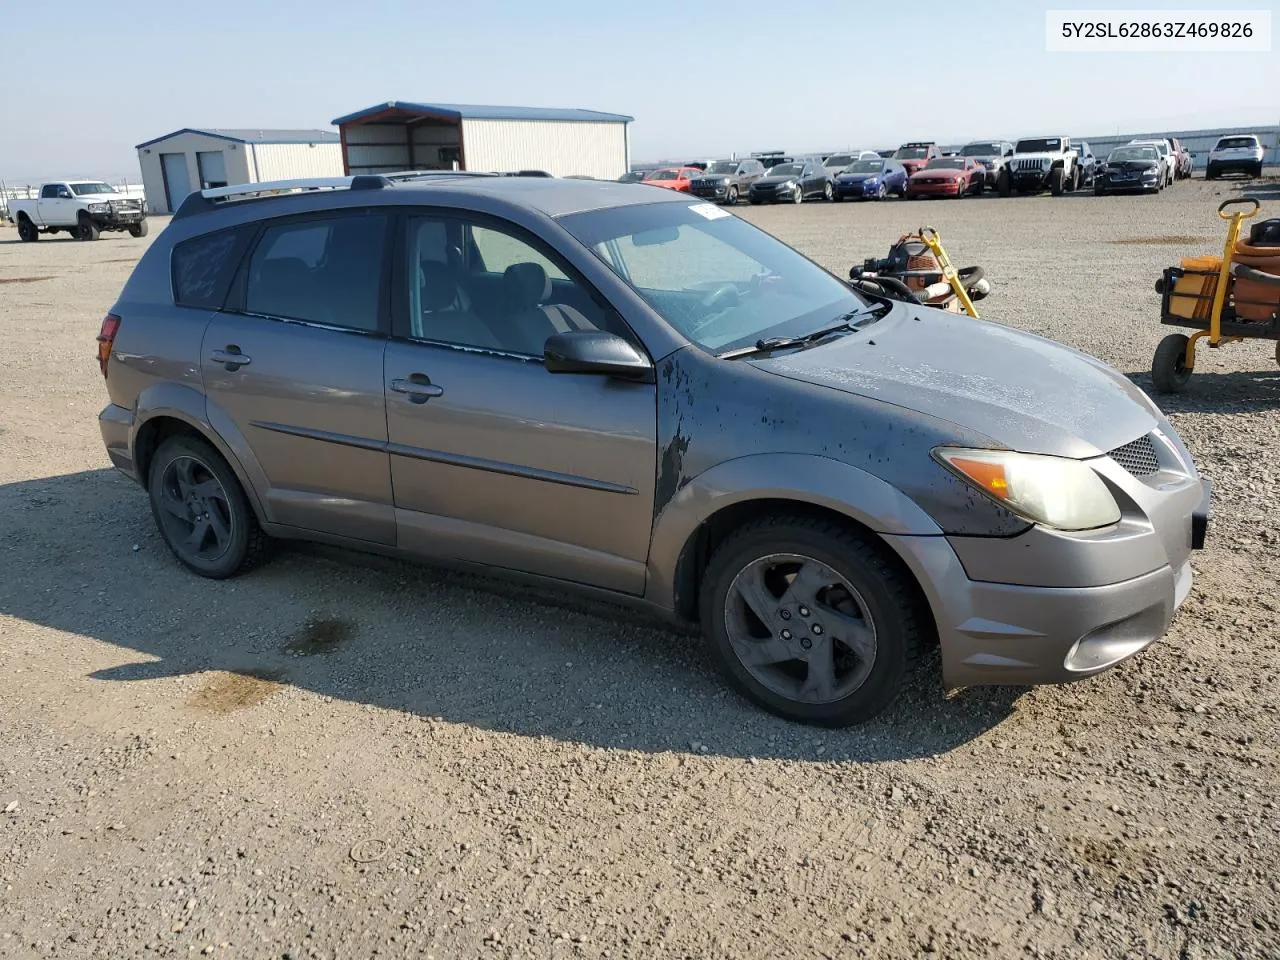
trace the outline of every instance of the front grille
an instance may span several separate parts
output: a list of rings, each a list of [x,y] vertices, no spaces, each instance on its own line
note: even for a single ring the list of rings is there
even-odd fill
[[[1034,158],[1018,159],[1014,163],[1014,170],[1020,172],[1040,172],[1045,168],[1044,161]]]
[[[1145,435],[1135,440],[1109,451],[1108,455],[1129,473],[1138,478],[1146,478],[1158,473],[1160,466],[1154,443],[1149,435]]]

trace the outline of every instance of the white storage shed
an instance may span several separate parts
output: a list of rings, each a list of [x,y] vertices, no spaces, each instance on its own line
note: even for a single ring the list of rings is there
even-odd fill
[[[390,101],[334,119],[341,138],[344,170],[349,175],[386,173],[410,170],[455,169],[479,172],[511,172],[537,169],[557,177],[576,175],[612,180],[629,170],[629,116],[590,110],[421,103]]]
[[[174,212],[187,195],[195,190],[239,184],[308,177],[343,176],[342,148],[337,133],[321,130],[185,129],[136,145],[149,212],[160,214]]]

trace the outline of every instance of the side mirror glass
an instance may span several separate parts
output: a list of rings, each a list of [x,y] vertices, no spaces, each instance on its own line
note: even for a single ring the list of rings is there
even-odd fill
[[[575,330],[553,335],[544,345],[544,365],[549,372],[605,375],[628,379],[651,380],[653,375],[652,362],[626,340],[614,334],[602,331]]]

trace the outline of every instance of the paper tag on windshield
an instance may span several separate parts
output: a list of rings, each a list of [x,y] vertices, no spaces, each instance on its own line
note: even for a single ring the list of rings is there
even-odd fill
[[[711,203],[690,204],[689,210],[700,215],[709,220],[732,216],[729,212]]]

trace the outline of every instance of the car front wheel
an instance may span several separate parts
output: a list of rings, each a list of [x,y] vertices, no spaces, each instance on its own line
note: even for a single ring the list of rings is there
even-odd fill
[[[148,473],[148,489],[154,519],[166,544],[180,562],[196,573],[214,579],[223,579],[248,569],[265,557],[271,542],[262,531],[235,474],[215,449],[202,439],[177,435],[165,441],[153,456]]]
[[[701,619],[711,654],[738,690],[760,706],[789,720],[835,728],[863,722],[885,710],[894,701],[918,655],[923,621],[914,585],[879,545],[834,522],[818,518],[778,515],[747,523],[719,546],[704,573],[701,595]]]

